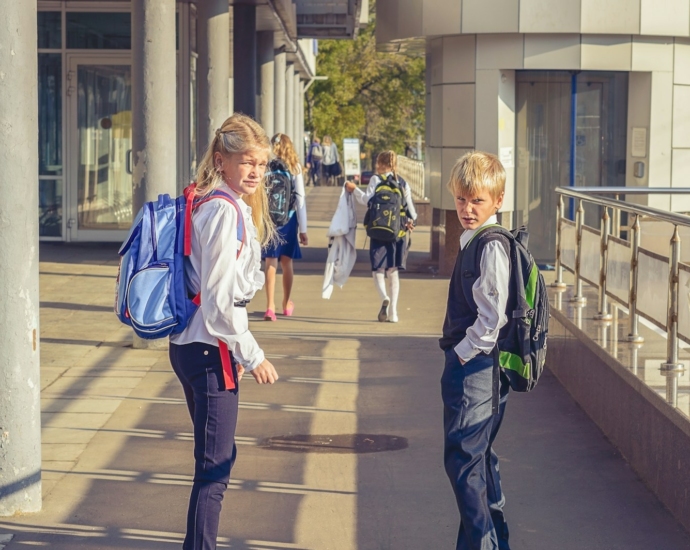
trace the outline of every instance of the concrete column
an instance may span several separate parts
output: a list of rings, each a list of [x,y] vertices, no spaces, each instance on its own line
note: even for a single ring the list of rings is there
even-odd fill
[[[275,83],[274,112],[274,133],[286,133],[286,52],[280,52],[275,55],[274,62],[274,79]]]
[[[227,0],[200,0],[197,4],[197,46],[198,56],[197,71],[198,93],[198,154],[201,159],[216,130],[229,115],[230,45],[229,9]]]
[[[297,141],[296,145],[298,156],[300,160],[300,163],[304,164],[304,82],[299,80],[298,90],[296,94],[297,100],[297,121],[298,119],[297,129],[298,133],[296,139]]]
[[[252,117],[257,117],[257,43],[256,20],[256,6],[248,4],[233,4],[233,58],[234,108],[236,112],[241,112]]]
[[[292,138],[297,147],[299,147],[299,142],[303,131],[300,118],[300,106],[302,94],[301,89],[302,86],[299,72],[296,71],[294,75],[294,113]]]
[[[287,67],[285,75],[286,85],[285,119],[285,133],[292,139],[294,139],[294,66],[290,63]]]
[[[159,194],[167,193],[174,195],[176,191],[176,147],[175,143],[176,129],[176,57],[175,34],[175,0],[132,0],[132,53],[133,59],[132,98],[133,212],[137,212],[145,202],[156,200]]]
[[[39,350],[38,166],[37,143],[38,130],[37,63],[37,2],[0,1],[0,145],[0,244],[0,516],[41,511],[41,439]],[[18,182],[22,182],[18,193]]]
[[[259,95],[258,106],[259,108],[258,119],[270,138],[275,132],[274,114],[275,104],[275,74],[274,51],[274,34],[271,30],[258,33],[258,55],[259,71],[258,69],[259,83],[258,87]]]

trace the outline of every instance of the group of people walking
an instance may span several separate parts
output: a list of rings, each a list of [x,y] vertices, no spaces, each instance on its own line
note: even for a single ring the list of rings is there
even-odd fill
[[[194,480],[189,502],[184,550],[215,550],[221,506],[236,456],[235,433],[238,410],[238,383],[248,371],[259,384],[273,384],[280,377],[250,331],[246,306],[265,285],[267,304],[264,320],[276,321],[275,281],[278,264],[283,268],[282,315],[292,316],[296,308],[291,296],[294,274],[292,261],[301,258],[300,245],[308,245],[304,174],[289,136],[280,133],[269,139],[260,125],[247,116],[235,113],[217,130],[199,166],[194,192],[200,200],[191,220],[192,254],[186,266],[190,294],[200,296],[200,307],[185,330],[171,338],[169,357],[183,389],[194,428]],[[501,416],[486,416],[487,371],[488,365],[483,352],[496,337],[503,318],[496,313],[506,293],[501,280],[484,281],[479,273],[480,289],[491,288],[491,300],[450,307],[444,330],[444,347],[447,351],[443,386],[446,424],[446,467],[457,495],[462,519],[457,548],[476,550],[508,550],[507,531],[503,518],[497,458],[490,448],[500,423],[507,393],[501,385]],[[348,181],[343,188],[359,202],[368,205],[384,183],[400,195],[402,226],[392,239],[370,239],[370,260],[374,284],[381,301],[377,321],[398,322],[399,272],[405,269],[412,231],[417,216],[409,187],[397,173],[397,156],[389,150],[378,155],[375,175],[364,191]],[[497,210],[503,193],[499,183],[485,191],[480,172],[469,170],[452,187],[462,225],[476,232]],[[275,218],[281,196],[267,189],[267,172],[289,189],[291,196],[277,226]],[[319,162],[327,168],[338,160],[337,149],[326,136]],[[202,199],[217,190],[225,192],[233,201]],[[500,246],[491,246],[487,252],[503,260]],[[462,202],[461,198],[479,191],[487,196]],[[464,386],[472,386],[469,400],[462,397]],[[309,170],[313,170],[316,157],[311,149]],[[230,362],[224,361],[223,348],[230,352]],[[265,273],[260,270],[264,259]]]

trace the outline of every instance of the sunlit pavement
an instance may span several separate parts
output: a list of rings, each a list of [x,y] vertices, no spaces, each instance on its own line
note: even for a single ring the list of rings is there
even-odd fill
[[[351,279],[328,300],[320,298],[327,241],[325,232],[340,190],[332,188],[309,188],[310,244],[296,268],[294,317],[264,323],[265,297],[261,293],[250,304],[251,329],[282,376],[275,386],[258,386],[250,375],[242,381],[237,460],[224,504],[219,548],[339,550],[436,550],[453,548],[459,516],[443,469],[441,408],[439,386],[443,357],[437,343],[445,307],[447,280],[433,276],[427,264],[429,228],[420,228],[414,239],[409,272],[401,277],[400,324],[376,322],[380,303],[371,280],[363,230],[358,230],[358,263]],[[10,550],[40,546],[58,549],[173,549],[181,546],[192,465],[191,426],[178,382],[170,368],[166,351],[132,350],[130,333],[111,313],[117,260],[115,245],[41,245],[41,333],[43,421],[43,513],[0,520],[0,545]],[[546,375],[532,395],[512,395],[498,443],[513,550],[645,549],[682,550],[690,548],[690,539],[552,376]],[[278,279],[277,300],[283,299]]]

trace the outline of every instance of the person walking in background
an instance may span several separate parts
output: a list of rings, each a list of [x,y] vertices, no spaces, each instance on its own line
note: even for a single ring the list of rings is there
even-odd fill
[[[330,135],[325,135],[323,139],[323,156],[321,160],[323,177],[326,179],[327,185],[336,185],[337,177],[341,175],[342,171],[340,163],[339,153],[336,145],[332,141]]]
[[[345,189],[354,195],[361,204],[369,206],[380,185],[385,185],[396,187],[402,196],[402,203],[406,220],[402,235],[398,234],[392,241],[384,241],[370,238],[370,256],[372,273],[376,289],[381,299],[382,303],[378,316],[380,322],[390,321],[395,323],[399,320],[397,307],[400,289],[399,276],[399,270],[406,270],[406,261],[410,243],[409,233],[413,230],[417,216],[411,193],[410,187],[402,178],[397,175],[397,154],[393,151],[385,151],[378,155],[376,161],[376,175],[372,176],[365,192],[358,188],[355,183],[348,181],[345,185]],[[389,282],[389,290],[386,289],[386,277]]]
[[[308,170],[308,180],[307,184],[311,183],[312,185],[316,185],[319,179],[321,171],[321,164],[323,156],[323,149],[318,137],[314,136],[313,140],[309,148],[306,161],[306,165]]]
[[[263,250],[263,256],[265,260],[267,306],[264,319],[268,321],[276,321],[275,294],[275,285],[278,261],[281,265],[283,290],[282,311],[285,316],[292,316],[294,309],[294,304],[290,298],[294,279],[293,260],[302,258],[300,244],[308,246],[307,217],[303,173],[291,140],[287,135],[280,133],[274,136],[271,141],[275,159],[271,160],[267,189],[270,197],[271,213],[277,226],[278,239]],[[282,211],[277,207],[278,203],[284,204],[288,207]]]
[[[259,384],[274,383],[278,378],[277,372],[249,331],[246,304],[264,284],[264,276],[260,269],[261,244],[270,243],[276,233],[269,215],[263,180],[270,152],[270,143],[263,129],[249,117],[236,113],[225,121],[208,147],[198,169],[195,193],[198,203],[194,210],[191,230],[192,248],[186,270],[190,295],[200,295],[200,305],[184,331],[170,338],[169,356],[174,370],[181,383],[193,424],[195,466],[183,550],[210,550],[215,548],[222,502],[236,455],[235,437],[238,409],[238,386],[244,372],[250,372]],[[207,200],[211,193],[220,190],[228,200]]]

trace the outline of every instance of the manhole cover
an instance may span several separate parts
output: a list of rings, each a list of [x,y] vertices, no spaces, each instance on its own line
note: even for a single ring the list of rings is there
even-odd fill
[[[321,435],[292,434],[267,438],[260,445],[266,449],[305,453],[309,452],[326,453],[370,453],[400,450],[408,447],[408,440],[402,437],[382,434],[355,434]]]

